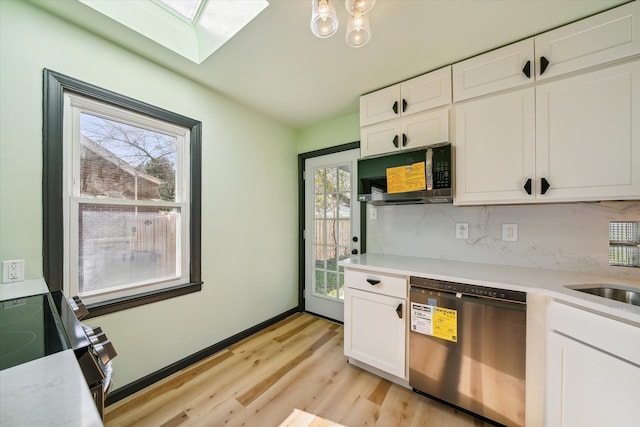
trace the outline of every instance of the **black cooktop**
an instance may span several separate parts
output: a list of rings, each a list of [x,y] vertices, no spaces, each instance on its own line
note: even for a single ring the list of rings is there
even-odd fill
[[[26,362],[71,348],[59,315],[55,308],[53,299],[50,294],[42,294],[4,301],[0,302],[0,370],[12,367]]]

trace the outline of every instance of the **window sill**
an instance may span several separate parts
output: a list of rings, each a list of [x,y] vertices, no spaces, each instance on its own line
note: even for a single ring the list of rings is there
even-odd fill
[[[115,299],[103,302],[91,304],[87,306],[89,314],[86,318],[92,318],[132,308],[188,294],[201,291],[202,286],[202,282],[197,282],[177,286],[170,288],[146,293],[130,297]]]

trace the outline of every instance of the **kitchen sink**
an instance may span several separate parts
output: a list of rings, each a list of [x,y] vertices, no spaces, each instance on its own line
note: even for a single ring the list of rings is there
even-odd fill
[[[595,284],[591,285],[571,285],[566,287],[574,290],[621,302],[631,304],[636,306],[640,306],[640,289],[634,290],[627,286],[608,284]]]

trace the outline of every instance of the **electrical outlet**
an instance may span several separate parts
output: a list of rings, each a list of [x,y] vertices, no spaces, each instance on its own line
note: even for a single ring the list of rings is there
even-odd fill
[[[518,225],[516,224],[502,224],[502,239],[503,241],[507,241],[516,242],[518,239]]]
[[[467,223],[456,223],[456,238],[459,239],[468,239],[469,237],[469,224]]]
[[[15,282],[24,281],[24,260],[10,260],[8,261],[3,261],[3,283],[8,283]]]

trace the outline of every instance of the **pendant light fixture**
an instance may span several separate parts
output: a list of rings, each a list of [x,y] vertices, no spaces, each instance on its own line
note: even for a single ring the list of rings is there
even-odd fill
[[[327,38],[335,34],[338,28],[338,20],[336,12],[334,0],[312,0],[311,30],[314,35],[320,38]]]
[[[357,14],[355,15],[351,15],[348,19],[345,40],[348,46],[356,48],[361,47],[368,43],[370,36],[369,16],[365,14]]]
[[[355,48],[364,46],[370,39],[371,35],[368,12],[375,6],[376,0],[345,0],[345,8],[349,15],[346,32],[345,40],[347,45]],[[338,20],[335,5],[335,0],[312,0],[311,32],[319,38],[327,38],[332,36],[338,30]]]

